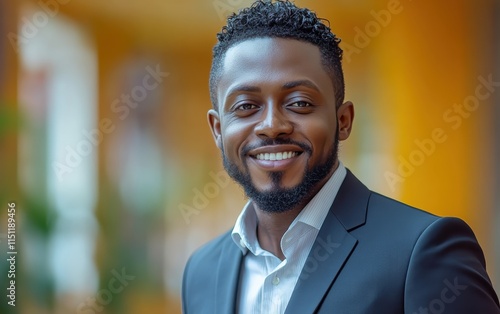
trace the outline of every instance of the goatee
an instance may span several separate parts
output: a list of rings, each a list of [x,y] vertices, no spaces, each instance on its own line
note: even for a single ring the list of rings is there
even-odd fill
[[[319,182],[323,181],[332,171],[338,156],[338,148],[339,142],[337,130],[332,148],[329,153],[325,162],[314,166],[310,170],[308,167],[304,170],[303,179],[299,184],[291,188],[285,188],[281,186],[283,172],[270,172],[269,175],[273,185],[272,189],[268,191],[261,191],[253,184],[246,163],[245,165],[246,173],[240,170],[237,165],[227,159],[221,148],[224,168],[232,179],[242,186],[246,194],[261,210],[271,213],[282,213],[293,209],[311,198],[313,193],[317,192],[315,188]],[[304,144],[287,139],[275,139],[259,143],[259,146],[267,145],[288,144],[294,144],[300,146],[304,151],[301,153],[311,155],[312,151],[310,147]],[[250,149],[243,149],[242,156]]]

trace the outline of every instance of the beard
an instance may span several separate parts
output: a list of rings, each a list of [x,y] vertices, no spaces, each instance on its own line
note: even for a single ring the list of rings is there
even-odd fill
[[[283,172],[270,172],[269,176],[272,182],[273,188],[268,191],[260,191],[253,183],[246,163],[244,164],[246,172],[241,171],[236,164],[230,161],[226,156],[222,147],[222,152],[223,166],[231,178],[243,187],[246,195],[262,210],[269,213],[281,213],[289,211],[295,208],[302,203],[310,199],[317,190],[315,188],[317,184],[325,179],[330,173],[334,166],[338,156],[338,148],[339,142],[338,127],[332,148],[327,156],[327,160],[323,163],[315,165],[311,168],[306,167],[304,171],[302,181],[296,186],[289,188],[282,187],[280,184],[283,176]],[[311,155],[312,149],[307,145],[287,139],[273,139],[275,140],[262,141],[258,146],[268,145],[289,144],[294,144],[300,146],[304,151],[301,153]],[[246,153],[253,148],[248,147],[242,151],[242,161]]]

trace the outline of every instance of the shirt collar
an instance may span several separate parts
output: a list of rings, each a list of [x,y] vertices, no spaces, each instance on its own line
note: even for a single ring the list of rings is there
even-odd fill
[[[243,254],[247,254],[246,253],[249,248],[255,255],[256,246],[254,245],[258,243],[256,235],[257,219],[253,204],[250,199],[244,207],[242,211],[238,217],[232,232],[232,237],[237,246],[242,250]]]
[[[320,190],[304,208],[290,225],[289,230],[293,228],[296,224],[301,223],[305,224],[319,230],[335,198],[346,175],[346,169],[343,164],[339,161],[339,165],[334,173]],[[257,219],[254,207],[253,202],[249,200],[238,217],[232,232],[232,238],[236,245],[241,249],[244,255],[249,250],[254,254],[261,249],[258,243],[256,232],[257,224]]]

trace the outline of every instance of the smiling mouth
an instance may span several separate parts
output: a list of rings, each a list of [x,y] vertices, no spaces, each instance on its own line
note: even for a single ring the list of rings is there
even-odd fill
[[[293,151],[289,151],[287,152],[267,153],[260,153],[254,156],[257,160],[263,160],[276,161],[289,159],[299,155],[301,153],[299,152]]]

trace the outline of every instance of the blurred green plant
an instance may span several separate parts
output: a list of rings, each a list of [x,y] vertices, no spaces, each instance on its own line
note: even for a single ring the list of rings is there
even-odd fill
[[[17,110],[16,111],[17,106],[15,106],[8,102],[0,101],[0,140],[7,134],[11,132],[15,132],[19,130],[21,125],[21,119],[19,114]]]
[[[54,294],[53,283],[46,269],[46,264],[42,257],[37,256],[36,269],[27,269],[27,263],[21,261],[29,255],[24,244],[28,237],[37,237],[37,243],[46,244],[53,227],[51,222],[54,220],[49,217],[51,212],[46,196],[46,189],[43,175],[44,171],[43,152],[36,150],[40,155],[35,166],[36,187],[34,195],[29,195],[19,187],[18,170],[19,157],[18,152],[18,141],[21,131],[28,130],[37,137],[43,138],[43,134],[36,131],[30,130],[22,115],[18,110],[18,104],[4,100],[0,100],[0,177],[5,178],[0,181],[0,200],[1,212],[0,219],[4,217],[4,205],[10,202],[15,202],[17,206],[16,218],[17,222],[16,235],[16,244],[19,262],[16,271],[16,288],[17,292],[16,307],[9,306],[4,302],[0,302],[0,313],[22,313],[28,304],[47,309],[52,308]],[[2,257],[0,261],[0,274],[6,274],[9,266]],[[0,228],[0,232],[5,229],[6,222],[2,219]],[[2,282],[1,289],[7,282]],[[36,144],[44,147],[43,143]],[[5,250],[1,250],[3,255]]]

